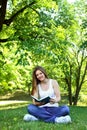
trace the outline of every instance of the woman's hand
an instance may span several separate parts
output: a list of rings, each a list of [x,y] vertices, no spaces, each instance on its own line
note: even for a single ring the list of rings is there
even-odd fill
[[[43,102],[35,102],[33,103],[37,106],[40,106],[46,104]]]
[[[56,98],[54,99],[55,98],[51,98],[50,101],[51,104],[57,103]]]

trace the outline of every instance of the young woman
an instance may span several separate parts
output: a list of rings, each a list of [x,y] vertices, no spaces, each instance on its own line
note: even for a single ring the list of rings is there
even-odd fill
[[[30,121],[43,120],[44,122],[61,123],[70,123],[71,121],[71,119],[69,115],[69,107],[65,105],[66,106],[59,106],[58,103],[60,100],[61,99],[60,94],[59,86],[56,80],[52,79],[49,79],[45,71],[41,66],[37,66],[34,70],[33,72],[32,81],[32,90],[31,95],[32,95],[37,98],[43,98],[47,96],[50,96],[51,98],[49,103],[44,104],[42,101],[42,103],[40,102],[36,102],[33,98],[33,104],[28,105],[28,113],[30,114],[26,114],[23,119],[26,121]]]

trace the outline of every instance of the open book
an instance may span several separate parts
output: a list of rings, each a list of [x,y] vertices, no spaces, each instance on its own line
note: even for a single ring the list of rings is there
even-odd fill
[[[50,102],[51,97],[47,96],[48,97],[41,98],[39,99],[31,95],[32,98],[37,102],[43,102],[45,104]]]

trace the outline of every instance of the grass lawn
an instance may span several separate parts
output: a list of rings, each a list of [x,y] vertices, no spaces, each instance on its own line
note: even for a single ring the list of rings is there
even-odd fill
[[[27,108],[28,102],[24,103],[7,104],[6,106],[4,106],[0,104],[0,130],[87,130],[87,106],[70,106],[70,115],[72,119],[72,123],[70,124],[58,124],[46,123],[41,121],[25,122],[23,121],[23,117],[27,112]],[[31,102],[30,100],[29,104]]]

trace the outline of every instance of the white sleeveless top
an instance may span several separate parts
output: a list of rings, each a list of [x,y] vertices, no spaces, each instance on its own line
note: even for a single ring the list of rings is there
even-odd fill
[[[53,98],[56,98],[56,96],[54,92],[54,90],[52,84],[52,79],[50,79],[49,82],[49,86],[48,90],[44,90],[42,89],[40,84],[38,84],[38,86],[39,94],[40,98],[45,98],[43,97],[49,96]],[[48,103],[39,107],[43,107],[46,106],[53,107],[58,107],[58,103],[52,103],[54,104]]]

